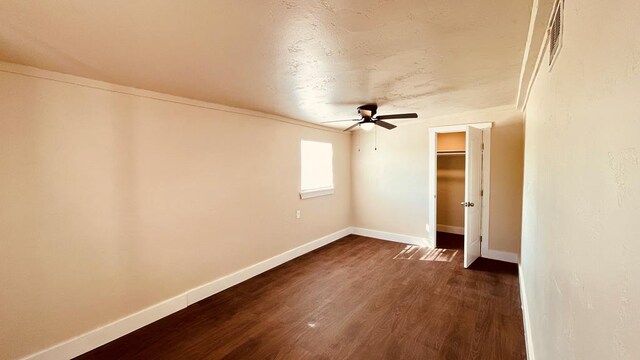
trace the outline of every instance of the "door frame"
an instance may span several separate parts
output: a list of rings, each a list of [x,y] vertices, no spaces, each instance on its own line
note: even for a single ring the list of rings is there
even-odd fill
[[[429,135],[428,178],[428,220],[427,227],[429,243],[437,248],[437,238],[436,234],[437,230],[437,133],[443,133],[466,132],[467,126],[475,127],[483,130],[483,141],[484,147],[482,165],[482,186],[483,194],[482,198],[481,231],[482,240],[481,245],[481,256],[488,253],[489,245],[490,191],[490,177],[491,139],[491,129],[493,126],[493,122],[486,122],[482,123],[472,123],[455,125],[432,127],[428,129]]]

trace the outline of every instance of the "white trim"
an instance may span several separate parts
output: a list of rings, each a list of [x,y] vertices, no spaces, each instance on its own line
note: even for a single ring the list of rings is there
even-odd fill
[[[46,360],[69,359],[73,358],[96,348],[169,315],[187,307],[187,299],[184,293],[180,295],[156,304],[104,326],[100,327],[61,343],[23,358],[25,360]]]
[[[454,226],[439,224],[437,224],[437,231],[461,235],[464,235],[464,227],[462,226]]]
[[[521,304],[522,310],[523,324],[525,335],[525,342],[527,358],[529,360],[535,360],[534,349],[533,344],[531,327],[531,323],[529,315],[529,310],[525,288],[524,283],[523,273],[521,264],[518,264],[518,271],[520,294]]]
[[[497,250],[490,249],[486,249],[482,249],[481,257],[496,260],[512,263],[518,263],[518,255],[514,253]],[[484,243],[484,238],[483,241]]]
[[[381,231],[356,227],[353,227],[351,233],[357,235],[364,236],[389,241],[420,246],[424,246],[434,248],[435,244],[430,239],[421,237]],[[485,258],[512,263],[518,263],[518,254],[496,250],[488,250],[482,253],[482,257]],[[438,224],[439,231],[447,231],[445,230],[440,230],[441,227],[444,227],[448,230],[453,230],[460,231],[460,235],[464,233],[464,228]]]
[[[408,235],[387,232],[375,230],[356,227],[352,227],[352,234],[353,234],[384,240],[391,241],[400,243],[420,246],[433,247],[433,243],[426,238]]]
[[[542,65],[544,57],[546,52],[546,48],[548,39],[548,33],[545,29],[545,34],[543,38],[533,70],[524,95],[524,99],[521,106],[521,111],[524,112],[528,103],[529,98],[539,71]]]
[[[483,140],[484,148],[483,152],[482,175],[482,189],[483,193],[482,200],[481,234],[482,238],[481,247],[481,257],[485,257],[490,256],[491,252],[489,248],[490,238],[490,206],[491,184],[491,130],[483,131]]]
[[[334,194],[334,188],[333,187],[329,188],[300,191],[300,197],[301,199],[305,199],[323,196]]]
[[[264,261],[250,266],[201,286],[197,287],[177,296],[159,303],[76,337],[23,358],[25,360],[69,359],[78,356],[105,344],[184,308],[194,303],[228,288],[293,259],[330,243],[352,233],[352,228],[348,227],[277,255]]]
[[[350,133],[345,133],[340,129],[332,128],[319,124],[285,117],[262,112],[227,106],[210,102],[170,95],[158,92],[140,89],[72,75],[50,71],[28,66],[0,61],[0,72],[8,73],[42,79],[78,86],[117,93],[190,106],[208,109],[216,111],[246,115],[248,116],[273,120],[299,126],[307,127],[342,134],[350,137]]]
[[[23,358],[23,360],[47,360],[68,359],[78,356],[183,309],[188,306],[269,270],[282,264],[351,234],[359,235],[389,241],[420,246],[434,247],[432,243],[426,238],[355,227],[349,227],[325,236],[228,275],[187,291],[179,295],[149,307],[108,324]],[[524,293],[524,289],[521,285],[521,292]],[[499,260],[508,261],[501,258],[495,258]],[[497,251],[493,252],[507,254]]]
[[[428,134],[429,138],[428,169],[428,202],[427,206],[428,216],[427,230],[428,234],[428,240],[435,245],[436,241],[437,224],[436,220],[437,200],[437,129],[431,127]]]
[[[352,228],[348,227],[305,244],[243,269],[219,279],[191,290],[188,293],[188,305],[192,304],[251,278],[261,273],[265,272],[286,262],[333,242],[346,236],[352,234]]]
[[[516,100],[516,105],[518,109],[521,102],[523,87],[523,83],[525,80],[525,76],[527,69],[527,63],[528,65],[532,46],[534,31],[535,33],[536,28],[535,24],[539,6],[538,5],[538,0],[533,0],[532,8],[531,13],[528,31],[527,40],[525,44],[525,49],[523,57],[519,79],[517,99]]]
[[[444,133],[461,132],[465,132],[467,126],[470,126],[481,129],[493,128],[493,122],[484,122],[482,123],[474,123],[462,124],[442,126],[434,127],[429,128],[430,133],[432,131],[436,133]]]
[[[437,245],[436,237],[437,225],[436,221],[437,213],[437,195],[436,191],[437,177],[437,133],[466,132],[466,126],[472,126],[478,128],[483,129],[483,141],[484,145],[483,160],[483,168],[482,172],[483,182],[482,213],[482,231],[481,256],[489,252],[489,248],[490,188],[490,177],[491,173],[490,169],[491,145],[491,129],[493,126],[493,122],[485,122],[483,123],[475,123],[433,127],[428,128],[429,138],[428,189],[430,196],[428,199],[428,220],[427,229],[429,242],[435,246]]]
[[[547,51],[547,44],[549,40],[549,32],[547,31],[553,18],[554,10],[555,9],[557,0],[554,0],[554,4],[551,8],[549,19],[544,23],[545,28],[543,33],[544,33],[536,59],[534,64],[533,70],[529,79],[522,103],[520,105],[520,93],[522,92],[521,85],[518,91],[519,92],[518,99],[516,104],[519,109],[524,112],[528,103],[529,98],[539,71],[542,65],[545,55]],[[535,16],[537,16],[540,9],[536,7],[536,12]],[[523,63],[523,66],[527,65]]]

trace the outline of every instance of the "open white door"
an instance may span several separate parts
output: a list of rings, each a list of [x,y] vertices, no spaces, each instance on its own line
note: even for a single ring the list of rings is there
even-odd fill
[[[465,178],[465,201],[462,206],[465,206],[464,217],[465,222],[464,231],[464,267],[467,268],[480,256],[481,250],[481,243],[480,238],[481,234],[482,208],[481,200],[482,172],[482,152],[483,130],[474,127],[467,126],[466,135],[466,155]]]

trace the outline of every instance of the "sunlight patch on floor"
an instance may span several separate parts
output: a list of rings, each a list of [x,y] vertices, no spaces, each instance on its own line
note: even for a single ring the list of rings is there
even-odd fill
[[[458,252],[458,250],[438,248],[431,248],[413,245],[408,245],[394,257],[394,259],[409,260],[431,261],[444,262],[451,262],[454,258]]]

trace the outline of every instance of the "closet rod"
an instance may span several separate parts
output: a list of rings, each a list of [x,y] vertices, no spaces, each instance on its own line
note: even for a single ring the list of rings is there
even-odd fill
[[[436,153],[439,156],[443,155],[447,156],[456,155],[465,155],[465,151],[440,151]]]

